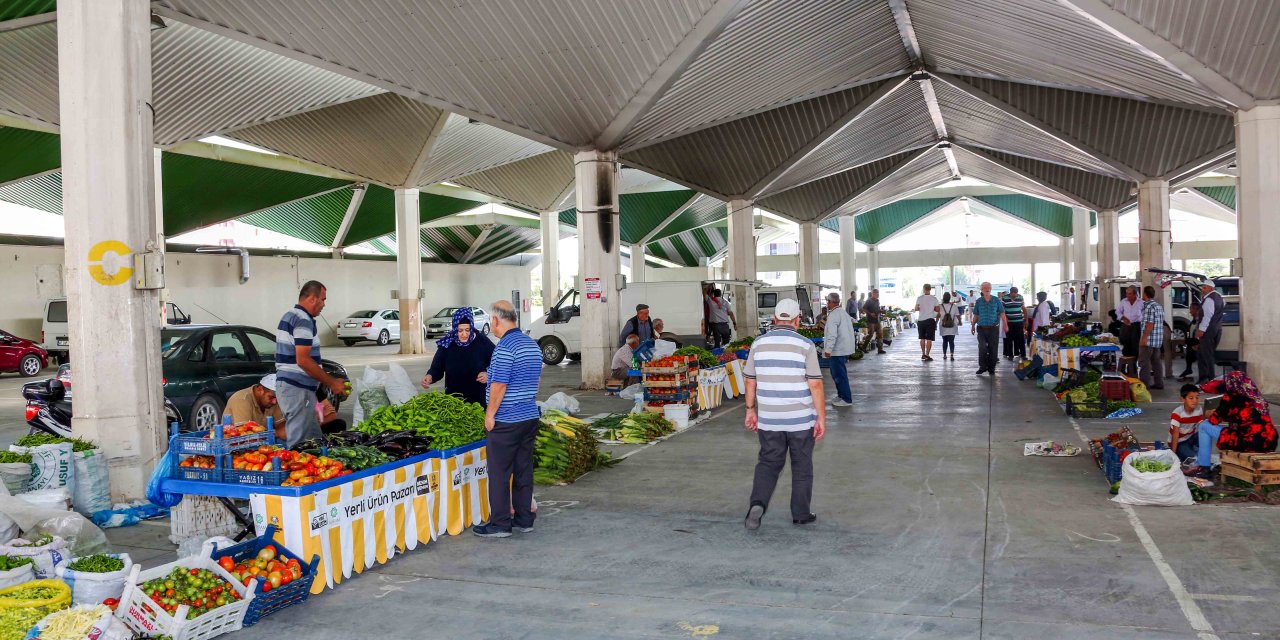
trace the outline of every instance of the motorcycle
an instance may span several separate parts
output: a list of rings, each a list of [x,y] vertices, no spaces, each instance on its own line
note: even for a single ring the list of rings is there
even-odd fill
[[[29,434],[44,433],[60,437],[73,438],[71,423],[72,415],[72,403],[68,396],[64,381],[56,377],[47,380],[28,383],[23,386],[22,395],[26,401],[25,418],[29,426]],[[181,415],[176,406],[165,397],[164,404],[167,425],[171,426],[177,424],[181,430]]]

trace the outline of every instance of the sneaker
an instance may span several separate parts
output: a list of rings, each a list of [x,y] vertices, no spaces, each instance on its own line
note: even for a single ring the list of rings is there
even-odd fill
[[[1204,477],[1204,474],[1209,473],[1210,469],[1196,465],[1193,465],[1183,469],[1184,476],[1193,477]]]
[[[879,349],[877,352],[877,354],[884,354],[887,352],[883,349]]]
[[[523,527],[519,526],[513,526],[513,530],[523,533],[531,533],[534,531],[534,527],[532,526]]]
[[[752,531],[759,529],[762,517],[766,511],[763,505],[756,504],[751,506],[745,519],[744,525],[747,530]]]
[[[816,514],[810,513],[806,517],[797,519],[793,519],[793,524],[797,525],[801,525],[810,524],[816,521],[817,517]]]
[[[847,402],[839,398],[835,398],[831,403],[831,407],[848,407],[852,406],[852,402]]]
[[[472,528],[473,534],[479,537],[490,538],[504,538],[509,537],[513,534],[510,529],[501,529],[491,523],[477,525]]]

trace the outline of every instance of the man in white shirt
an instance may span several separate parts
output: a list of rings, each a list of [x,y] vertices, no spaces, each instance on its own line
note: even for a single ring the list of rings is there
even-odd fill
[[[639,335],[632,333],[627,336],[625,344],[616,351],[611,361],[611,370],[613,379],[620,380],[626,386],[634,382],[632,378],[628,376],[632,363],[635,348],[640,344]]]
[[[1125,289],[1125,297],[1121,302],[1117,312],[1118,318],[1125,327],[1120,337],[1122,346],[1121,373],[1134,377],[1138,377],[1136,362],[1139,352],[1139,341],[1141,329],[1144,303],[1138,299],[1138,290],[1136,286],[1130,286]]]
[[[1225,302],[1210,279],[1201,284],[1201,290],[1204,295],[1201,305],[1202,313],[1200,322],[1196,329],[1196,336],[1199,340],[1197,351],[1197,383],[1204,383],[1214,378],[1215,354],[1221,334],[1221,324],[1225,309]]]
[[[931,285],[926,283],[923,287],[923,294],[917,298],[914,310],[918,312],[917,325],[922,355],[922,361],[932,361],[930,354],[936,334],[940,303],[931,293]]]

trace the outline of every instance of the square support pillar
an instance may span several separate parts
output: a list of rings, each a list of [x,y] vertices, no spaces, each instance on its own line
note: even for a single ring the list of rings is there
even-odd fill
[[[540,226],[542,261],[541,267],[543,307],[545,311],[557,302],[562,294],[560,286],[559,251],[559,213],[555,211],[545,211],[540,214]]]
[[[646,256],[646,252],[644,244],[640,243],[631,244],[629,249],[631,264],[631,281],[636,282],[645,282]]]
[[[1071,239],[1065,238],[1060,238],[1059,253],[1060,277],[1062,281],[1067,281],[1072,279],[1071,268]],[[1062,309],[1071,309],[1070,290],[1070,284],[1061,286],[1060,297],[1060,301]]]
[[[62,0],[57,7],[58,64],[65,241],[65,280],[68,299],[70,351],[75,361],[77,384],[72,429],[77,436],[98,443],[108,460],[113,502],[143,498],[150,474],[167,441],[162,398],[160,340],[162,311],[159,291],[134,289],[134,254],[164,251],[154,181],[151,36],[150,3],[145,0]]]
[[[621,325],[620,294],[617,283],[621,270],[619,196],[618,191],[619,167],[615,152],[583,151],[574,155],[577,194],[579,269],[583,290],[581,301],[581,343],[582,387],[586,389],[602,389],[610,376],[609,363],[617,346],[617,338]]]
[[[1072,243],[1073,279],[1078,280],[1093,280],[1090,273],[1089,244],[1089,210],[1075,206],[1072,210]]]
[[[1169,183],[1163,180],[1149,180],[1139,184],[1138,195],[1139,235],[1139,278],[1144,285],[1154,284],[1157,278],[1145,270],[1149,268],[1159,268],[1168,269],[1171,265],[1171,235]],[[1164,296],[1158,291],[1158,296]]]
[[[421,253],[419,195],[419,189],[395,189],[394,194],[397,247],[398,296],[400,325],[400,354],[425,354],[425,337],[423,333],[422,302],[420,295],[423,286]]]
[[[819,229],[817,224],[813,222],[799,223],[799,255],[800,259],[797,283],[818,283],[820,271],[819,256]]]
[[[1118,210],[1104,210],[1098,212],[1098,243],[1097,248],[1099,309],[1100,317],[1104,319],[1108,318],[1108,312],[1118,307],[1118,292],[1115,286],[1105,283],[1106,279],[1117,277],[1120,267],[1119,253]]]
[[[839,228],[840,248],[839,261],[841,280],[840,285],[842,289],[842,300],[851,295],[856,300],[857,283],[856,278],[856,232],[855,217],[851,215],[839,217]]]
[[[733,199],[728,202],[728,278],[734,280],[753,281],[757,280],[756,265],[756,245],[754,233],[754,207],[751,200]],[[733,285],[733,301],[736,320],[735,332],[739,336],[754,336],[758,334],[759,322],[755,287],[741,285]]]
[[[1238,246],[1242,260],[1241,290],[1242,360],[1248,363],[1248,373],[1264,394],[1280,394],[1280,301],[1276,294],[1276,283],[1280,278],[1280,231],[1274,221],[1274,207],[1280,200],[1280,105],[1271,104],[1236,113],[1236,159],[1239,170],[1237,205]]]
[[[871,290],[878,289],[880,280],[878,271],[879,265],[879,253],[877,245],[872,244],[867,246],[868,266],[868,272],[869,283],[867,292],[869,297]]]

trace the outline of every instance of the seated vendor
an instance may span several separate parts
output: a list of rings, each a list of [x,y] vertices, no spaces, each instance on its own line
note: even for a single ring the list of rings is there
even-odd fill
[[[1199,388],[1193,384],[1184,384],[1180,391],[1182,402],[1171,414],[1169,443],[1177,443],[1172,445],[1180,461],[1184,461],[1196,457],[1198,449],[1198,424],[1204,420],[1204,411],[1200,401]]]
[[[1211,458],[1215,442],[1220,450],[1254,453],[1274,452],[1277,447],[1277,431],[1269,413],[1268,404],[1250,378],[1240,371],[1233,371],[1223,381],[1224,393],[1217,408],[1198,427],[1199,446],[1196,465],[1183,471],[1186,475],[1207,478],[1211,476]]]
[[[232,394],[227,402],[223,412],[224,418],[229,415],[234,425],[250,421],[266,426],[267,418],[273,418],[277,441],[286,440],[285,429],[285,417],[277,402],[276,393],[276,374],[271,374],[262,378],[260,382]]]
[[[654,319],[653,324],[655,336],[654,339],[655,347],[655,351],[658,351],[660,346],[672,346],[671,350],[677,349],[683,346],[674,333],[664,331],[665,326],[662,319]],[[669,343],[669,345],[663,345],[663,343]]]
[[[634,383],[634,379],[628,375],[632,365],[634,350],[640,345],[640,338],[636,333],[626,335],[625,344],[616,351],[611,362],[612,378],[623,382],[624,387]]]

